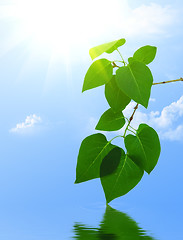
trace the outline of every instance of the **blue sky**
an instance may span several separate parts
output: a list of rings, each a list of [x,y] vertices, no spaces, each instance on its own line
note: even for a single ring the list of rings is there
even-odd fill
[[[102,113],[108,108],[103,92],[104,87],[81,93],[84,76],[91,62],[88,52],[90,47],[120,38],[126,38],[127,42],[120,50],[126,60],[138,48],[144,45],[153,45],[158,47],[156,59],[150,66],[153,73],[155,82],[170,80],[182,77],[183,25],[182,13],[183,5],[181,1],[121,1],[115,0],[111,7],[111,1],[88,1],[88,5],[82,1],[78,1],[78,5],[72,1],[60,1],[63,5],[57,5],[59,1],[40,1],[36,6],[38,11],[34,12],[36,2],[32,1],[0,1],[0,108],[1,112],[0,127],[1,139],[0,168],[0,237],[5,240],[42,239],[69,239],[72,235],[71,229],[76,221],[95,226],[100,222],[105,211],[105,200],[102,188],[98,179],[81,184],[74,185],[77,156],[81,141],[88,135],[94,133],[94,127]],[[139,108],[133,123],[142,121],[146,122],[158,131],[162,146],[162,152],[157,166],[149,177],[145,175],[139,185],[132,191],[125,196],[112,201],[111,206],[130,215],[143,229],[148,230],[159,240],[181,239],[182,207],[183,190],[181,185],[183,180],[182,172],[183,122],[183,87],[182,82],[153,87],[149,109]],[[131,105],[126,111],[127,116],[131,112]],[[58,8],[63,14],[60,20]],[[48,14],[53,21],[47,22]],[[71,4],[75,6],[69,11]],[[38,22],[41,17],[44,21]],[[114,59],[118,54],[114,53]]]

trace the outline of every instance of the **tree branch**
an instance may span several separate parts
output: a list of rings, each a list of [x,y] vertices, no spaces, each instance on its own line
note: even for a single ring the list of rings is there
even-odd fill
[[[156,85],[161,84],[170,83],[174,82],[183,81],[183,78],[179,78],[181,79],[172,80],[160,82],[154,83],[151,85]]]
[[[117,66],[115,62],[112,62],[112,64],[113,68],[118,67],[119,68],[118,64]]]
[[[124,138],[126,135],[126,133],[130,124],[133,119],[135,113],[138,108],[138,105],[140,104],[136,104],[136,107],[135,105],[134,110],[130,118],[129,117],[129,121],[124,133]]]

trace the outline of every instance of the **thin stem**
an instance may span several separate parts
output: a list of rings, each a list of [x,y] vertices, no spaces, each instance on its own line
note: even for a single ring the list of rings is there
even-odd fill
[[[123,63],[123,61],[119,60],[115,60],[112,62],[119,62]]]
[[[183,81],[183,78],[179,78],[181,79],[172,80],[160,82],[154,83],[152,84],[155,85],[162,84],[175,82],[182,81]]]
[[[126,63],[123,58],[119,50],[117,49],[116,49],[118,52],[121,58],[124,65],[125,67]]]
[[[135,134],[137,133],[129,129],[127,130]]]
[[[138,103],[134,108],[134,110],[130,118],[124,133],[123,137],[127,136],[126,135],[126,131],[127,133],[128,127],[129,127],[131,122],[133,119],[135,113],[138,108]]]
[[[124,116],[124,120],[125,118],[129,123],[129,119],[128,118]]]
[[[135,131],[137,131],[137,129],[133,128],[130,124],[129,127],[133,129]]]
[[[124,137],[120,135],[119,135],[117,136],[116,136],[109,141],[110,144],[114,139],[120,137]]]

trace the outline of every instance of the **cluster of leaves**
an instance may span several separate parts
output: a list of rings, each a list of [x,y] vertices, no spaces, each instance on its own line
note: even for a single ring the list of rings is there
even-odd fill
[[[92,60],[104,53],[109,54],[117,50],[121,56],[121,60],[110,61],[105,58],[98,59],[93,62],[86,73],[82,91],[92,89],[105,84],[105,96],[110,108],[104,112],[96,126],[96,130],[109,131],[115,131],[124,127],[124,135],[119,135],[108,141],[103,133],[97,133],[89,136],[84,139],[81,144],[78,156],[76,171],[76,179],[75,183],[81,183],[96,178],[100,178],[104,191],[107,203],[127,193],[139,183],[145,171],[149,174],[153,170],[157,163],[160,153],[160,145],[159,138],[155,130],[146,124],[140,124],[137,130],[131,127],[130,123],[139,103],[147,109],[150,96],[153,79],[152,73],[147,65],[154,60],[156,53],[156,47],[147,45],[140,48],[133,54],[133,57],[128,58],[128,63],[125,62],[118,48],[126,43],[125,39],[122,39],[100,45],[89,50]],[[124,116],[122,112],[131,101],[135,101],[137,104],[132,115],[129,119]],[[121,147],[111,144],[112,140],[117,137],[123,137],[126,149],[126,153]],[[123,65],[119,67],[116,63]],[[126,134],[130,131],[130,134]]]

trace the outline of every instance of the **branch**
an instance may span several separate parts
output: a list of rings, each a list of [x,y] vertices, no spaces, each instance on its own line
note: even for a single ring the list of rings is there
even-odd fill
[[[140,104],[136,104],[136,107],[135,105],[134,110],[129,120],[129,125],[133,119],[135,113],[138,108],[138,105]]]
[[[124,138],[126,135],[126,133],[130,124],[133,119],[135,113],[138,108],[138,105],[140,104],[136,104],[136,107],[135,105],[134,110],[130,118],[129,117],[129,121],[124,133]]]
[[[156,85],[161,84],[170,83],[174,82],[183,81],[183,78],[178,79],[174,80],[160,82],[156,83],[151,84],[153,85]]]
[[[118,65],[117,66],[115,62],[112,62],[112,64],[113,68],[117,67],[120,68]]]

